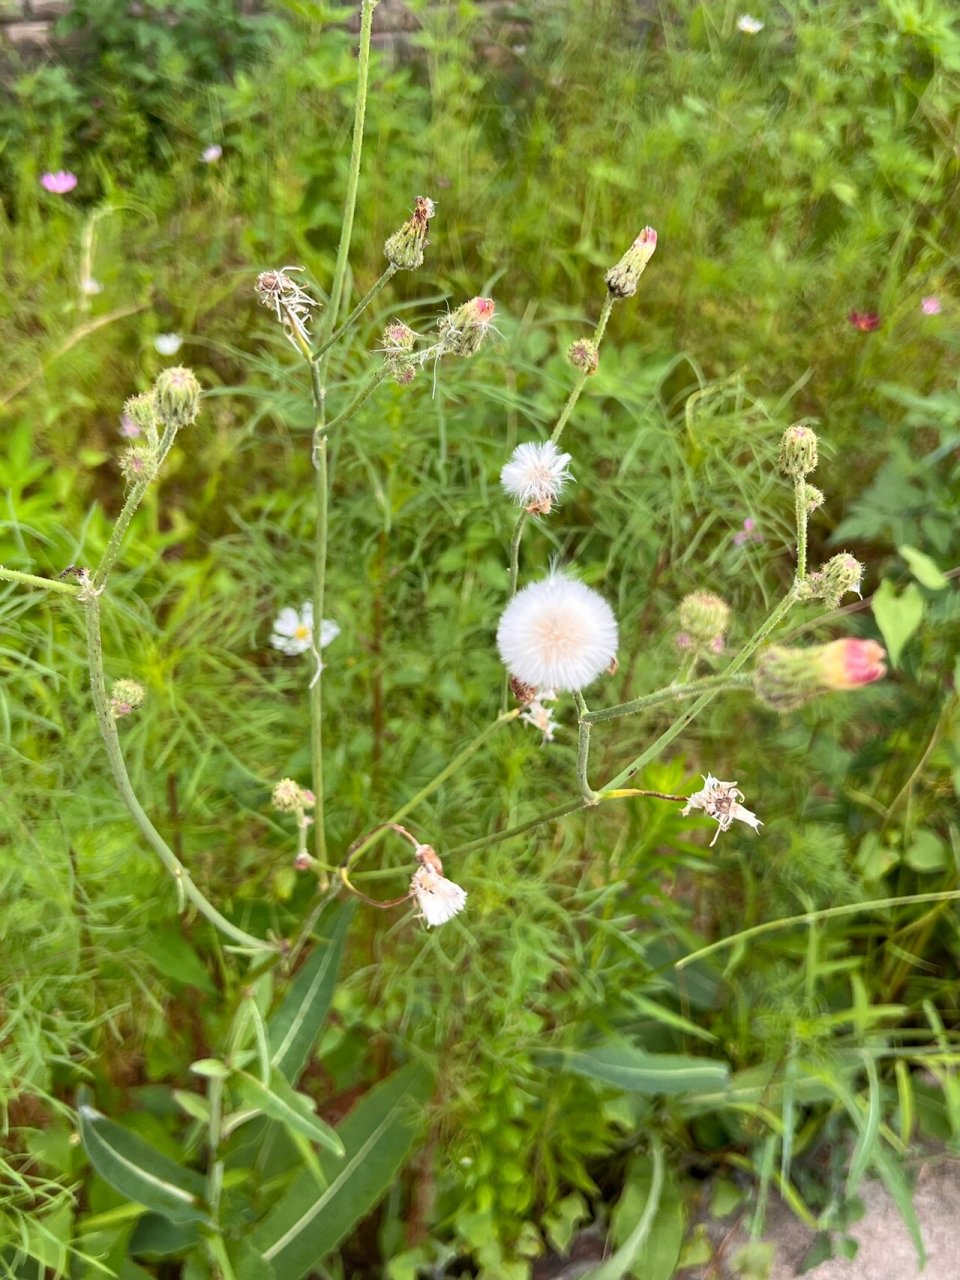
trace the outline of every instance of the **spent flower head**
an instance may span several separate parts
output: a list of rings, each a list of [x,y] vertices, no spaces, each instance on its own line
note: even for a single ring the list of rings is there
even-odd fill
[[[596,343],[589,338],[580,338],[571,343],[567,350],[567,358],[570,364],[580,372],[591,376],[596,373],[599,363],[599,351]]]
[[[616,656],[619,632],[614,614],[605,599],[586,585],[555,570],[545,579],[528,585],[509,602],[500,619],[497,636],[500,655],[510,674],[524,684],[559,691],[580,691],[610,667]]]
[[[295,656],[309,651],[313,648],[313,602],[308,600],[303,603],[299,612],[293,607],[284,607],[275,620],[270,642],[272,646],[289,656]],[[336,622],[324,618],[321,624],[319,648],[323,649],[333,641],[340,633],[340,628]]]
[[[711,843],[712,848],[720,833],[727,831],[735,820],[743,822],[757,831],[762,824],[755,814],[739,803],[745,798],[735,781],[722,781],[709,774],[704,777],[704,787],[689,797],[681,813],[686,817],[694,810],[700,810],[718,822],[718,828]]]
[[[434,854],[432,859],[424,857],[414,873],[411,883],[411,894],[415,898],[420,914],[429,927],[436,927],[447,922],[460,912],[465,906],[467,895],[463,887],[442,876],[439,859]],[[432,853],[429,846],[422,846]]]
[[[657,232],[651,227],[647,226],[638,235],[631,246],[614,267],[607,272],[605,278],[609,293],[615,298],[624,298],[632,296],[636,293],[640,278],[657,246]]]
[[[387,239],[384,245],[384,253],[390,263],[396,268],[412,270],[420,267],[424,260],[424,250],[429,242],[427,238],[429,223],[435,212],[435,204],[429,197],[416,196],[414,210],[409,220]]]
[[[519,444],[501,471],[500,481],[504,490],[531,514],[540,515],[548,513],[559,496],[566,481],[572,478],[568,468],[572,456],[561,452],[551,440],[542,443],[530,442]]]
[[[553,709],[545,705],[541,700],[534,698],[521,714],[520,719],[534,727],[542,736],[541,745],[554,741],[554,736],[557,725],[553,717]]]
[[[290,272],[302,272],[305,268],[289,266],[266,271],[258,274],[255,289],[259,302],[270,309],[284,328],[286,336],[299,351],[310,339],[308,325],[311,319],[311,309],[321,305],[292,277]]]

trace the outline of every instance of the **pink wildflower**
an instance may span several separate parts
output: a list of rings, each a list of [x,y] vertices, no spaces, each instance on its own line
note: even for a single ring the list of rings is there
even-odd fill
[[[942,309],[940,298],[934,295],[926,296],[921,299],[921,312],[925,315],[936,315],[940,314]]]
[[[868,332],[873,331],[879,328],[881,323],[881,318],[877,313],[863,312],[853,309],[848,316],[848,320],[853,327],[862,332]]]
[[[69,193],[77,186],[78,180],[76,175],[71,172],[61,170],[56,172],[47,172],[40,179],[41,186],[48,192],[52,194],[63,195]]]

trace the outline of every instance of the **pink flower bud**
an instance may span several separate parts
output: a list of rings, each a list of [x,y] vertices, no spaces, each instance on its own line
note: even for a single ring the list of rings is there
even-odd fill
[[[875,641],[846,637],[815,649],[817,668],[823,687],[836,690],[851,689],[880,680],[886,673],[885,651],[881,645]]]

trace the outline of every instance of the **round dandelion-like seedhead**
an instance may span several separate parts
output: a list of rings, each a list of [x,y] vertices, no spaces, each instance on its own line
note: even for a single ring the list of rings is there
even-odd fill
[[[545,579],[529,585],[516,595],[502,614],[497,633],[497,644],[502,659],[510,674],[523,683],[534,687],[573,692],[583,689],[610,667],[616,655],[618,632],[616,620],[608,603],[594,590],[559,573],[553,573]]]
[[[571,477],[568,467],[572,455],[560,452],[552,440],[544,443],[527,442],[517,446],[508,462],[502,469],[500,478],[503,489],[531,514],[547,514],[560,494],[565,483]]]

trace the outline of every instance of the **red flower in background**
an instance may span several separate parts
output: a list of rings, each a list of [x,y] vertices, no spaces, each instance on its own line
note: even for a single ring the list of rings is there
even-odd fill
[[[878,329],[881,323],[880,317],[877,313],[865,312],[860,312],[855,309],[850,311],[848,318],[851,325],[861,332],[869,332]]]

